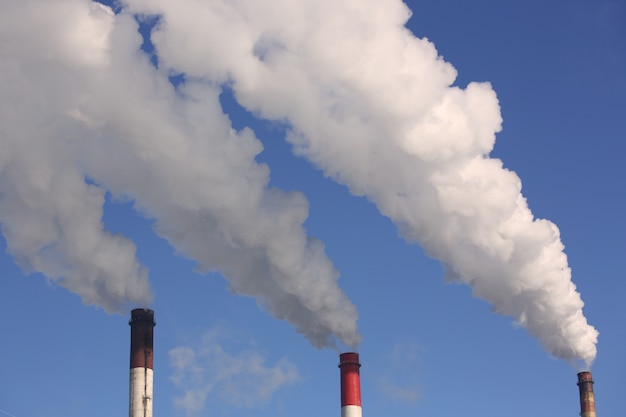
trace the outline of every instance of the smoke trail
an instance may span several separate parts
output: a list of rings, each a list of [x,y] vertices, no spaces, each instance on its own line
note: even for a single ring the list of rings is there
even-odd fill
[[[303,224],[308,214],[308,202],[301,193],[268,188],[269,168],[254,161],[262,146],[250,130],[234,131],[218,103],[219,87],[207,80],[190,82],[176,92],[164,72],[158,71],[139,50],[142,41],[132,15],[113,15],[108,7],[86,0],[0,2],[0,222],[9,251],[26,271],[39,271],[80,296],[86,304],[98,304],[108,311],[123,311],[130,304],[148,304],[151,297],[146,271],[137,261],[133,242],[104,230],[101,218],[105,191],[133,200],[137,210],[154,220],[155,230],[183,254],[197,261],[201,270],[220,270],[236,293],[252,296],[276,317],[289,321],[316,346],[333,345],[337,340],[354,347],[360,340],[356,327],[357,311],[337,285],[338,273],[327,258],[322,243],[306,235]]]
[[[292,127],[287,137],[297,154],[304,156],[354,194],[367,196],[383,214],[392,218],[407,241],[416,242],[446,266],[449,279],[467,283],[499,313],[509,315],[531,332],[548,352],[565,360],[592,362],[596,354],[597,331],[586,323],[556,225],[534,218],[521,193],[520,179],[489,155],[502,122],[496,95],[488,84],[472,83],[463,89],[453,86],[457,71],[440,58],[430,41],[415,38],[404,26],[411,12],[398,0],[299,0],[209,0],[203,1],[127,0],[121,15],[114,17],[87,0],[65,0],[53,3],[28,1],[3,7],[0,19],[1,128],[0,133],[0,221],[10,251],[24,267],[44,272],[83,297],[112,311],[126,301],[146,303],[150,298],[144,271],[134,258],[134,246],[124,238],[106,233],[100,221],[104,189],[135,200],[137,209],[155,220],[155,230],[202,268],[221,270],[235,292],[254,296],[274,315],[288,320],[317,346],[332,343],[333,335],[350,346],[358,343],[355,309],[336,285],[337,274],[319,242],[306,236],[302,225],[309,209],[303,195],[268,188],[268,168],[253,161],[262,148],[251,131],[234,132],[217,99],[220,84],[229,83],[241,105],[265,119],[288,121]],[[162,16],[152,36],[159,58],[159,72],[137,53],[140,41],[131,13]],[[185,73],[189,82],[176,93],[166,79],[168,72]],[[36,33],[23,27],[41,27]]]
[[[288,120],[292,127],[287,137],[296,153],[309,159],[331,178],[347,186],[353,194],[367,196],[383,214],[392,218],[407,241],[420,243],[430,255],[442,261],[448,273],[447,278],[471,285],[475,295],[490,302],[498,313],[509,315],[536,337],[549,354],[571,361],[581,360],[590,366],[596,355],[597,331],[588,324],[582,312],[583,303],[573,283],[557,227],[547,220],[535,219],[522,195],[520,178],[489,155],[502,122],[497,97],[488,83],[471,83],[464,89],[453,86],[457,71],[439,57],[430,41],[415,38],[404,26],[411,13],[401,1],[361,0],[321,0],[293,2],[289,0],[183,1],[173,3],[163,0],[127,0],[130,12],[162,15],[161,23],[152,37],[164,68],[221,83],[230,82],[241,105],[267,119]]]
[[[83,118],[78,105],[90,97],[88,83],[97,82],[90,74],[108,65],[108,37],[115,20],[109,10],[91,2],[0,2],[0,189],[0,223],[7,242],[7,249],[26,272],[42,272],[71,291],[79,293],[86,304],[97,304],[109,311],[120,309],[128,302],[147,304],[151,298],[145,269],[135,259],[135,245],[126,238],[104,231],[102,220],[104,189],[85,182],[78,155],[85,142],[86,127],[75,120]]]

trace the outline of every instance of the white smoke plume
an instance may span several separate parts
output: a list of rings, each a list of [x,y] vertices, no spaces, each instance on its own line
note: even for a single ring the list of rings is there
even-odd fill
[[[127,0],[120,15],[112,16],[88,0],[66,0],[54,2],[1,3],[0,44],[2,126],[0,132],[0,221],[10,250],[23,266],[47,273],[91,302],[114,308],[122,301],[144,302],[148,298],[144,270],[136,263],[132,243],[103,231],[100,219],[104,189],[135,200],[137,208],[155,220],[157,232],[204,269],[220,269],[236,292],[254,296],[276,316],[288,320],[317,346],[330,343],[333,335],[350,346],[358,343],[355,308],[336,286],[337,274],[319,242],[306,237],[302,224],[308,213],[304,196],[267,188],[268,168],[253,161],[262,148],[251,131],[233,132],[217,101],[221,85],[228,84],[241,105],[264,119],[286,121],[291,127],[287,137],[295,152],[311,161],[328,176],[375,203],[381,213],[391,218],[408,241],[417,243],[445,265],[449,279],[468,284],[499,313],[510,316],[534,335],[550,354],[569,361],[594,362],[598,332],[586,322],[556,226],[547,220],[535,219],[522,195],[519,177],[489,156],[502,123],[498,101],[489,83],[473,83],[464,88],[453,86],[457,71],[439,57],[432,42],[414,37],[404,26],[411,13],[400,0],[204,0]],[[132,15],[160,16],[151,37],[159,57],[158,71],[138,52],[140,41]],[[177,93],[167,81],[167,74],[185,73],[188,81]],[[121,256],[123,262],[97,262],[102,247],[108,260]],[[22,28],[24,21],[41,28],[37,33]]]
[[[155,230],[183,254],[197,261],[201,270],[220,270],[236,293],[252,296],[276,317],[289,321],[316,346],[332,345],[337,340],[353,347],[359,343],[356,309],[337,285],[338,275],[319,241],[306,235],[303,224],[308,215],[308,202],[300,192],[287,193],[268,187],[269,168],[254,159],[263,147],[250,130],[234,131],[219,104],[220,86],[210,82],[190,82],[177,92],[169,82],[167,73],[159,72],[140,50],[141,40],[134,17],[126,14],[116,16],[106,7],[88,0],[37,1],[0,2],[0,221],[9,252],[26,271],[39,271],[81,296],[86,304],[98,304],[108,311],[123,311],[131,304],[149,304],[151,297],[146,271],[135,258],[135,245],[124,237],[112,235],[103,228],[102,213],[105,191],[135,201],[136,209],[155,221]]]

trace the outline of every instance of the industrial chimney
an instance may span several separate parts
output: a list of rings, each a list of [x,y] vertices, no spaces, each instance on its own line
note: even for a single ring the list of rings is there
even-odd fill
[[[591,372],[581,372],[577,374],[578,376],[578,383],[580,398],[580,405],[581,409],[580,416],[583,417],[596,417],[595,400],[593,389],[594,380],[593,382]]]
[[[362,417],[360,382],[360,373],[359,369],[361,365],[359,362],[359,354],[351,352],[340,354],[340,361],[339,365],[340,371],[341,397],[341,417]]]
[[[152,417],[153,377],[153,329],[156,323],[154,321],[154,311],[147,309],[134,309],[131,313],[131,318],[129,322],[131,329],[130,372],[130,386],[129,417]]]

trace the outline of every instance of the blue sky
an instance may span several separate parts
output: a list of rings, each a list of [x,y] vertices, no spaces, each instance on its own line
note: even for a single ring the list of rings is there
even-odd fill
[[[493,314],[491,304],[475,297],[467,284],[445,283],[442,263],[425,255],[420,245],[405,242],[393,221],[376,210],[376,196],[354,196],[331,176],[359,191],[359,177],[351,178],[349,169],[359,162],[369,137],[345,136],[355,144],[353,154],[337,152],[315,154],[294,155],[285,135],[293,121],[307,133],[306,102],[256,91],[245,84],[246,65],[237,66],[237,39],[225,37],[222,50],[203,36],[222,27],[217,20],[198,26],[201,15],[186,1],[169,10],[164,2],[129,1],[133,12],[166,13],[166,19],[189,21],[184,45],[174,32],[160,31],[159,72],[139,48],[141,42],[130,10],[112,17],[82,0],[68,0],[56,3],[0,2],[0,63],[2,101],[0,105],[0,221],[2,225],[0,349],[0,413],[18,417],[126,414],[128,403],[129,316],[104,311],[134,307],[134,302],[111,308],[119,282],[95,285],[95,296],[76,281],[24,273],[7,252],[9,239],[20,239],[18,261],[36,271],[84,271],[81,248],[56,252],[54,241],[37,250],[37,233],[18,233],[38,224],[30,216],[8,215],[16,207],[40,207],[41,218],[54,211],[62,248],[71,247],[69,236],[85,236],[63,218],[92,226],[94,210],[63,211],[76,188],[62,176],[34,197],[14,190],[31,190],[16,175],[26,172],[29,178],[58,178],[44,169],[51,167],[65,173],[66,155],[105,197],[102,218],[106,229],[135,243],[137,261],[147,269],[155,313],[155,416],[339,415],[338,349],[316,348],[291,324],[272,315],[255,298],[234,294],[249,289],[247,281],[227,281],[214,267],[222,264],[238,277],[236,265],[202,254],[198,270],[188,254],[217,243],[213,239],[195,246],[187,241],[175,248],[152,230],[157,217],[172,242],[186,217],[168,217],[188,201],[212,213],[206,219],[187,209],[187,218],[212,222],[234,210],[211,211],[201,198],[217,187],[181,174],[181,166],[203,173],[205,165],[220,170],[222,161],[231,157],[252,175],[259,172],[225,150],[217,160],[190,157],[181,165],[148,171],[122,151],[124,136],[146,131],[151,140],[134,147],[142,158],[165,143],[175,155],[180,149],[158,136],[163,128],[170,137],[189,124],[218,136],[223,118],[204,116],[193,103],[205,104],[204,112],[224,111],[240,136],[230,140],[254,147],[243,127],[250,127],[264,148],[254,159],[269,166],[269,185],[288,192],[298,190],[307,198],[306,234],[320,239],[339,276],[338,288],[358,310],[364,415],[529,415],[569,416],[579,412],[575,368],[544,351],[536,339],[506,315]],[[458,71],[454,84],[465,89],[470,82],[489,82],[497,95],[503,122],[491,154],[522,179],[522,192],[535,216],[556,223],[588,322],[599,331],[597,358],[592,366],[599,414],[623,415],[626,408],[621,398],[626,362],[622,353],[626,337],[620,300],[625,288],[621,263],[626,254],[625,233],[624,152],[626,73],[624,5],[616,1],[526,2],[510,6],[496,1],[409,2],[408,28],[416,37],[430,39],[440,56]],[[386,131],[388,93],[359,83],[361,73],[327,81],[328,74],[341,73],[341,54],[326,62],[322,52],[315,59],[302,55],[312,78],[336,88],[331,97],[362,97],[335,104],[348,125],[354,108],[365,123],[378,119]],[[346,28],[364,31],[353,42],[372,34],[376,13],[401,22],[399,2],[391,1],[357,12]],[[329,22],[319,32],[321,45],[342,33],[332,21],[350,8],[329,9],[327,17],[312,7],[311,21]],[[225,30],[266,23],[240,1]],[[168,90],[164,83],[179,68],[187,69],[185,79],[204,76],[191,90]],[[285,34],[259,43],[260,55],[292,46]],[[417,107],[440,73],[423,70],[429,77],[413,99]],[[287,192],[283,200],[300,219],[302,201]],[[137,301],[142,274],[138,272],[137,287],[129,285],[128,298]],[[398,46],[391,37],[388,47],[355,50],[385,53]],[[86,306],[67,286],[103,307]],[[486,196],[474,194],[459,207],[471,207]],[[123,263],[113,256],[112,273],[126,271]],[[203,44],[215,45],[216,57],[205,55]],[[233,200],[227,185],[218,202]],[[382,64],[375,71],[388,70],[393,80],[395,67]],[[387,26],[381,25],[375,39],[383,39]],[[298,24],[297,8],[285,7]],[[28,31],[10,22],[31,22]],[[201,144],[181,142],[191,149],[203,149]],[[90,145],[76,150],[77,137]],[[203,100],[221,91],[220,101]],[[193,183],[196,191],[177,194]],[[216,10],[224,2],[206,1]],[[335,153],[346,158],[336,166]],[[81,29],[59,33],[60,27]],[[362,188],[375,189],[376,180]],[[287,90],[301,91],[287,82]]]

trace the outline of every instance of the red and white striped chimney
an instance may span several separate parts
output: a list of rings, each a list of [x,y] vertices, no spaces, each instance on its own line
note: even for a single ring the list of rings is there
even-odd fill
[[[129,417],[152,417],[153,379],[153,329],[156,323],[154,321],[154,311],[147,309],[134,309],[131,313],[131,318],[129,322],[131,329],[130,372],[130,386]]]
[[[578,382],[580,399],[580,406],[581,410],[580,415],[582,417],[596,417],[595,398],[593,388],[594,381],[593,381],[591,372],[581,372],[577,374],[578,378]]]
[[[359,369],[361,365],[359,362],[359,354],[354,352],[340,353],[340,361],[339,365],[340,371],[341,399],[341,417],[362,417],[361,395],[360,384],[360,373]]]

